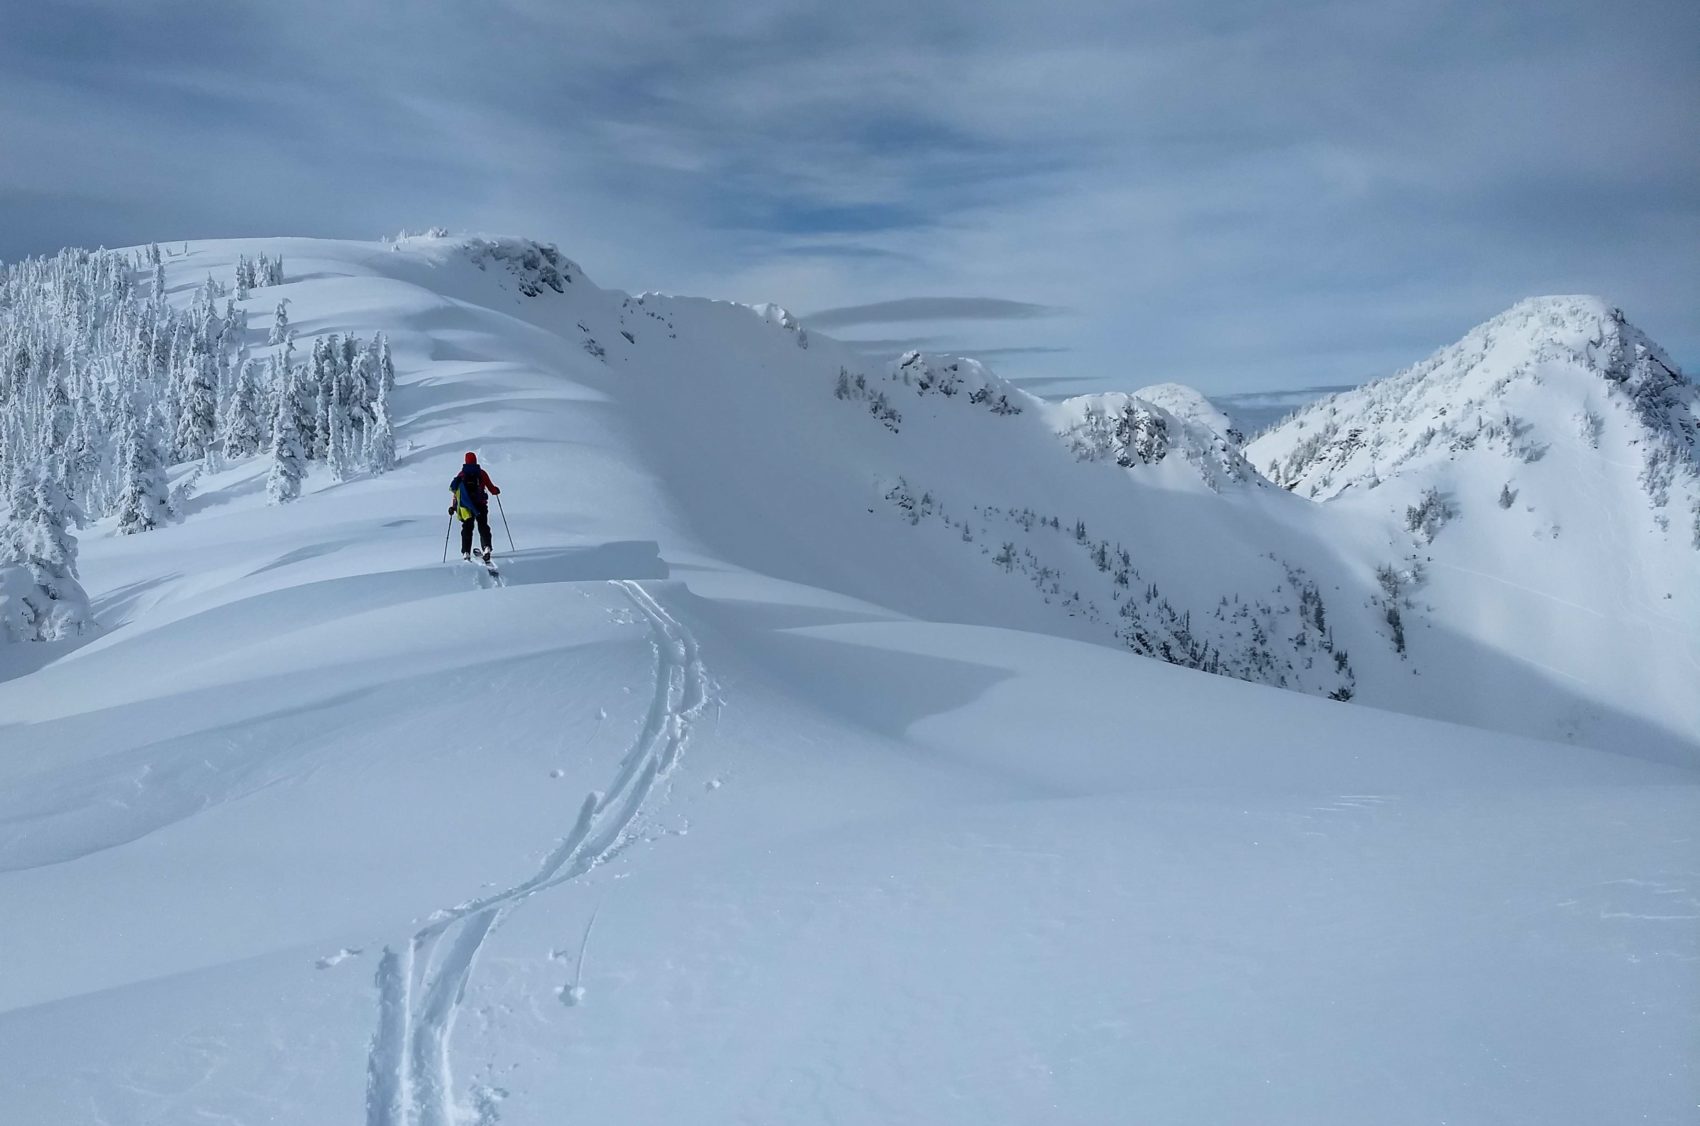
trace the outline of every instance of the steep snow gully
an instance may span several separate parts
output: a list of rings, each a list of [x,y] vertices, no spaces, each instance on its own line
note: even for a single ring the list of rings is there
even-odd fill
[[[366,1098],[366,1126],[451,1126],[462,1118],[456,1108],[451,1038],[458,1012],[485,942],[509,914],[532,895],[581,877],[622,848],[632,825],[685,750],[695,721],[709,702],[711,686],[695,637],[637,581],[613,581],[649,625],[655,657],[653,694],[645,719],[608,790],[586,795],[571,831],[552,848],[534,875],[503,890],[435,913],[406,943],[385,948],[375,977],[379,995],[378,1026],[371,1043]]]

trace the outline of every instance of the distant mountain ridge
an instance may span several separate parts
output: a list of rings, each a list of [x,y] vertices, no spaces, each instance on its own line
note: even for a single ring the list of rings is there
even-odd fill
[[[1046,402],[968,358],[911,352],[885,364],[805,327],[782,307],[602,290],[556,248],[523,240],[429,236],[378,244],[275,240],[196,244],[181,254],[67,256],[50,270],[73,287],[86,269],[140,312],[188,299],[212,356],[207,418],[228,419],[240,369],[272,374],[321,351],[304,338],[399,339],[394,415],[404,460],[412,428],[496,411],[514,365],[580,389],[558,400],[545,396],[489,441],[513,457],[576,432],[550,490],[588,505],[620,535],[659,542],[664,556],[704,556],[923,619],[1056,633],[1269,685],[1543,737],[1642,746],[1657,758],[1700,751],[1700,680],[1692,633],[1700,555],[1688,542],[1694,471],[1694,388],[1656,347],[1603,302],[1575,297],[1524,302],[1408,372],[1317,403],[1244,447],[1227,415],[1179,385]],[[315,403],[302,427],[347,399],[349,447],[369,442],[373,414],[352,372],[388,370],[358,357],[291,384]],[[366,471],[328,443],[325,474],[310,460],[303,487],[316,505],[361,482]],[[80,364],[66,412],[67,432],[94,434],[105,366]],[[255,291],[226,294],[217,278],[252,257],[313,267]],[[117,495],[121,458],[91,439],[88,453],[96,500]],[[221,487],[203,463],[178,461],[173,494]],[[185,345],[148,378],[178,388],[195,353]],[[409,302],[452,306],[441,327],[419,332]],[[269,334],[247,328],[249,313],[274,307],[280,311]],[[275,374],[257,392],[265,404],[281,401]],[[185,411],[180,394],[156,410]]]

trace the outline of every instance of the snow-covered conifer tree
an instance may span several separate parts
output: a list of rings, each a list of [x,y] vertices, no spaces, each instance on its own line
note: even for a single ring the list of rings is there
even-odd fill
[[[353,357],[348,374],[346,390],[349,414],[354,419],[356,426],[363,430],[371,424],[375,417],[374,405],[379,378],[375,351],[369,347],[357,352]]]
[[[306,468],[306,454],[301,444],[300,421],[304,412],[302,399],[306,390],[293,372],[286,371],[278,409],[273,421],[271,449],[271,465],[267,480],[268,502],[272,504],[286,503],[298,497]]]
[[[268,345],[281,345],[287,340],[289,332],[289,320],[285,301],[279,301],[276,305],[273,324],[268,339]]]
[[[315,339],[312,361],[310,394],[315,407],[314,424],[308,449],[309,456],[316,459],[329,460],[331,420],[335,405],[336,367],[338,351],[337,337],[333,335]]]
[[[181,398],[178,404],[178,418],[175,436],[175,454],[181,461],[204,457],[213,446],[216,435],[217,404],[215,362],[211,352],[200,352],[189,357],[185,370],[187,375],[181,385]]]
[[[84,526],[87,512],[104,512],[109,493],[101,472],[107,444],[101,436],[102,428],[97,405],[81,398],[77,404],[70,436],[64,456],[66,468],[61,481],[74,503],[79,495],[86,498],[84,504],[76,507],[74,517],[76,527]]]
[[[376,336],[378,351],[378,368],[381,393],[386,399],[394,389],[396,375],[391,348],[386,335],[381,333]]]
[[[120,483],[116,505],[119,534],[131,534],[151,530],[164,524],[169,516],[169,484],[157,433],[145,417],[138,417],[133,408],[126,402],[119,442]]]
[[[329,427],[327,458],[333,480],[339,482],[346,480],[354,473],[354,461],[359,449],[359,435],[347,410],[341,406],[333,405]]]
[[[9,640],[55,640],[79,634],[91,626],[92,619],[87,596],[75,576],[76,540],[67,527],[66,496],[43,466],[27,468],[21,459],[11,470],[8,492],[9,517],[0,536],[0,635]]]
[[[396,454],[395,438],[390,414],[388,390],[380,383],[378,396],[374,404],[374,420],[367,430],[365,460],[370,471],[375,474],[385,473],[394,467]]]
[[[256,364],[252,359],[241,364],[226,414],[223,447],[225,456],[231,458],[245,458],[259,452],[264,437],[260,419],[261,394],[256,376]]]

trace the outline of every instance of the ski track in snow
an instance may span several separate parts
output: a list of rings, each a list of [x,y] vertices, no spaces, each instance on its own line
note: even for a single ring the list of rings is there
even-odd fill
[[[533,894],[583,876],[618,850],[656,784],[678,763],[695,721],[709,701],[709,682],[695,637],[634,580],[613,582],[648,621],[656,657],[654,694],[642,726],[623,758],[616,778],[605,794],[590,793],[582,803],[573,829],[551,850],[533,876],[508,888],[437,913],[403,946],[385,948],[377,973],[378,1026],[372,1040],[368,1064],[366,1126],[452,1126],[465,1117],[455,1106],[450,1039],[482,946],[507,915]]]

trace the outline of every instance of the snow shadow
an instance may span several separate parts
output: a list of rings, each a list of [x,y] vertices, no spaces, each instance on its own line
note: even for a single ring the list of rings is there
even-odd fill
[[[902,740],[919,721],[968,706],[1014,674],[1006,668],[755,626],[741,605],[724,606],[695,599],[692,609],[713,621],[717,628],[738,636],[737,655],[753,666],[752,675],[818,708],[878,734]],[[845,623],[867,620],[848,612],[836,620]]]
[[[122,586],[91,599],[91,607],[96,621],[104,629],[127,623],[131,610],[147,595],[164,586],[175,583],[184,577],[180,570]]]
[[[97,661],[79,669],[84,675],[141,676],[162,666],[195,667],[205,651],[232,636],[275,638],[353,614],[464,591],[460,561],[455,558],[447,568],[433,563],[418,567],[329,578],[248,595],[201,609],[154,627],[120,647],[82,654],[77,659]],[[505,585],[604,581],[612,579],[664,579],[669,575],[656,541],[613,541],[578,546],[534,549],[497,557]],[[304,547],[272,561],[260,570],[281,567],[348,546],[347,542]]]
[[[343,539],[309,545],[286,552],[270,562],[248,573],[249,577],[334,553],[345,548],[358,545],[364,541],[358,539]]]
[[[0,873],[68,862],[142,838],[165,826],[295,776],[325,753],[324,747],[339,732],[356,725],[364,718],[359,704],[378,689],[372,686],[289,703],[274,709],[141,744],[116,753],[67,763],[35,774],[32,785],[0,796]],[[216,714],[220,688],[166,698],[195,714]],[[293,683],[311,682],[311,673],[290,678]]]
[[[258,495],[265,490],[266,473],[263,465],[253,465],[248,476],[236,481],[202,492],[197,491],[177,505],[180,516],[186,518],[202,512],[229,504],[240,498]]]
[[[83,636],[53,641],[0,642],[0,683],[26,676],[50,664],[99,636],[98,631],[91,631]],[[4,727],[6,721],[0,718],[0,728]]]
[[[1419,667],[1443,657],[1467,668],[1489,670],[1466,693],[1456,691],[1448,701],[1447,713],[1380,697],[1375,690],[1362,693],[1359,703],[1425,717],[1480,730],[1494,731],[1610,753],[1657,764],[1692,769],[1700,766],[1700,727],[1680,732],[1586,694],[1536,663],[1488,646],[1437,619],[1424,616],[1405,621],[1411,647]],[[1508,724],[1500,702],[1507,698],[1526,701],[1526,711],[1545,720],[1545,724]]]

